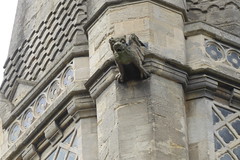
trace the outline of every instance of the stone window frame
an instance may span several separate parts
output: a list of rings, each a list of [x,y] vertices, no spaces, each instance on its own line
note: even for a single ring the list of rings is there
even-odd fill
[[[47,148],[45,150],[42,154],[41,159],[45,160],[49,160],[48,158],[53,152],[57,151],[54,156],[53,158],[55,158],[52,160],[58,160],[56,159],[61,148],[62,148],[68,151],[67,155],[68,157],[69,152],[75,153],[76,157],[74,160],[79,160],[79,152],[80,144],[77,149],[70,146],[72,145],[69,145],[69,146],[63,143],[64,140],[66,140],[66,138],[72,134],[73,134],[73,137],[71,139],[71,143],[69,144],[72,144],[74,140],[77,136],[77,132],[79,132],[77,128],[77,124],[76,123],[72,123],[70,126],[63,131],[63,136],[59,141],[59,142],[53,145],[51,145]],[[65,159],[67,158],[66,156]]]

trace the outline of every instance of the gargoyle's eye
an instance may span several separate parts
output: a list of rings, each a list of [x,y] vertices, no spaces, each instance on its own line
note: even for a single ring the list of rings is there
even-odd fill
[[[126,43],[125,39],[121,39],[121,43]]]

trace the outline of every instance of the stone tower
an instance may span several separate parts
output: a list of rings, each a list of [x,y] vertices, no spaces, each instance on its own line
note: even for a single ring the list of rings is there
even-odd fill
[[[15,23],[8,57],[5,64],[4,80],[1,86],[0,113],[0,156],[2,160],[136,160],[240,160],[240,154],[240,22],[240,4],[238,0],[66,0],[43,0],[39,1],[25,0],[19,0]],[[118,81],[121,76],[141,75],[141,66],[151,77],[128,79],[122,82]],[[136,57],[135,52],[145,53],[137,58],[142,59],[136,67],[134,59],[121,59],[122,54],[131,53]],[[114,45],[109,43],[111,39],[115,40]],[[133,34],[138,37],[133,39]]]

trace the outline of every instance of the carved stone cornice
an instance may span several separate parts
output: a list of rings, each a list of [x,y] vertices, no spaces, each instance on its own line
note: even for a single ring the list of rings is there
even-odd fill
[[[234,88],[232,91],[231,96],[229,102],[229,106],[233,107],[239,110],[240,108],[240,89],[238,89]]]
[[[87,99],[82,99],[78,98],[80,99],[75,99],[69,103],[67,108],[68,113],[74,120],[76,122],[81,119],[83,118],[96,117],[96,109],[95,104],[94,104],[92,99],[91,98]]]
[[[51,122],[50,124],[44,132],[44,134],[46,138],[51,144],[51,145],[55,145],[63,136],[63,134],[60,128],[55,121]]]
[[[32,144],[29,146],[28,147],[24,152],[23,151],[22,158],[24,160],[28,160],[34,158],[32,157],[36,157],[40,158],[40,157],[37,151],[35,146]]]
[[[225,31],[214,26],[208,24],[204,22],[188,22],[190,23],[186,23],[184,29],[184,35],[187,37],[198,35],[203,35],[211,37],[222,42],[233,45],[233,46],[238,47],[240,46],[240,39],[239,37],[229,33]]]
[[[186,89],[186,100],[190,100],[199,98],[206,97],[204,98],[214,99],[215,93],[217,89],[219,83],[210,77],[206,75],[198,75],[196,76],[189,77],[189,80]]]

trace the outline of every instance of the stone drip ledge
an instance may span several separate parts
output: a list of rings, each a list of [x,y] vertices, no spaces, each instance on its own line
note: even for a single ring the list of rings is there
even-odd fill
[[[22,137],[15,144],[10,146],[9,148],[1,158],[4,159],[11,159],[18,158],[25,159],[32,158],[35,156],[39,157],[41,154],[41,148],[45,148],[56,143],[61,139],[63,135],[62,133],[69,124],[73,122],[78,122],[80,119],[92,117],[96,117],[96,109],[95,105],[92,100],[92,99],[85,90],[80,91],[76,85],[73,85],[72,88],[59,98],[63,100],[58,102],[50,106],[49,110],[46,111],[42,117],[34,122],[34,126],[30,127],[27,132],[21,135]],[[22,150],[26,148],[25,152]],[[47,124],[51,124],[48,127]],[[58,112],[55,111],[58,110]]]
[[[85,45],[81,46],[74,46],[69,50],[67,54],[63,54],[63,56],[58,58],[60,59],[55,63],[53,65],[49,66],[49,68],[53,68],[47,72],[46,73],[43,77],[42,80],[37,83],[29,92],[18,104],[14,109],[12,112],[10,117],[6,119],[3,120],[3,128],[7,128],[26,108],[31,102],[32,104],[32,100],[36,98],[44,89],[40,89],[47,87],[47,86],[59,73],[59,72],[63,70],[66,65],[67,64],[76,57],[88,57],[88,45]]]
[[[239,48],[240,44],[240,37],[237,36],[227,32],[223,30],[213,26],[204,22],[191,22],[189,23],[185,23],[184,32],[185,36],[188,37],[194,36],[197,35],[202,34],[223,42],[233,45],[238,48]]]

